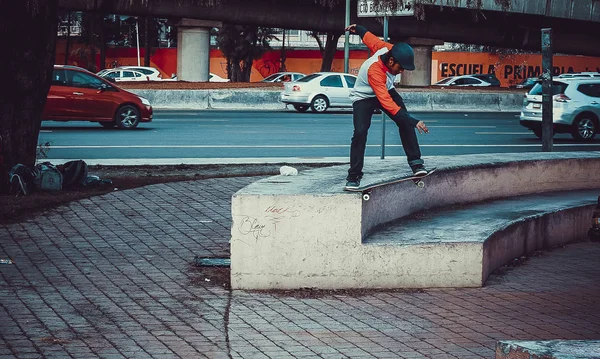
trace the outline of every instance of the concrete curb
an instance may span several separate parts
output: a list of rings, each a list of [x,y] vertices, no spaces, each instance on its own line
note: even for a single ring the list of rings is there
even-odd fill
[[[287,108],[280,100],[281,90],[245,89],[178,90],[158,90],[132,89],[128,91],[147,98],[155,109],[188,109],[192,110],[211,109],[253,109],[282,110]],[[523,100],[523,93],[488,93],[451,92],[443,91],[411,92],[400,92],[411,111],[427,112],[432,111],[471,112],[520,112]]]

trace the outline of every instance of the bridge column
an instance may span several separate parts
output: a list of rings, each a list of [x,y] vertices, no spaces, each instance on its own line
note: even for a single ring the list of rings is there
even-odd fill
[[[410,37],[404,41],[412,46],[415,54],[415,70],[411,71],[406,71],[402,74],[400,84],[407,86],[429,86],[431,83],[432,61],[432,51],[434,46],[444,44],[444,42],[440,40],[427,39]]]
[[[178,80],[191,81],[208,81],[210,69],[210,30],[214,27],[222,27],[222,22],[190,19],[183,18],[177,25],[178,29],[177,54],[177,74]]]

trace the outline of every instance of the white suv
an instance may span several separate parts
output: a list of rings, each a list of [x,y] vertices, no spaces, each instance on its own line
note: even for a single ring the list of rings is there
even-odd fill
[[[558,78],[552,83],[553,123],[554,133],[570,133],[574,139],[587,141],[592,140],[599,130],[600,126],[600,79],[588,78]],[[541,139],[542,113],[542,83],[537,83],[526,96],[520,117],[520,124],[532,130],[537,137]]]
[[[596,78],[600,78],[600,72],[579,72],[577,73],[564,73],[558,76],[558,78],[591,78],[589,77]]]

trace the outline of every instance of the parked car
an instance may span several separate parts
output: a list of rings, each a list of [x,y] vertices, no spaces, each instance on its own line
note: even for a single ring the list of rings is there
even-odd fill
[[[279,72],[270,75],[262,80],[261,82],[286,82],[295,81],[301,78],[306,76],[305,74],[296,72]]]
[[[324,112],[329,108],[339,108],[352,107],[352,103],[349,96],[350,89],[354,87],[357,77],[353,75],[349,74],[333,72],[320,72],[307,75],[294,82],[288,82],[284,83],[284,89],[281,96],[281,101],[286,104],[291,104],[297,111],[302,112],[307,111],[309,107],[315,112]]]
[[[151,122],[153,114],[152,107],[147,99],[119,88],[106,80],[80,67],[55,65],[53,70],[51,87],[48,93],[46,103],[42,115],[42,120],[67,121],[83,121],[98,122],[103,126],[107,128],[117,127],[123,129],[133,129],[141,122]]]
[[[132,66],[121,66],[120,69],[127,69],[137,71],[147,76],[150,81],[161,81],[162,79],[162,73],[157,69],[152,67]]]
[[[434,84],[436,86],[459,86],[463,87],[472,86],[476,86],[480,87],[485,86],[492,86],[492,84],[485,80],[478,78],[473,75],[460,75],[462,76],[449,77],[441,80]]]
[[[530,77],[532,78],[527,78],[525,79],[521,82],[510,86],[511,88],[524,89],[528,90],[532,88],[537,83],[542,80],[538,77]]]
[[[593,139],[600,127],[600,79],[586,78],[562,78],[554,80],[552,84],[553,124],[554,133],[570,133],[574,139],[584,141]],[[533,131],[539,139],[542,135],[542,83],[537,83],[526,96],[520,117],[520,124]]]
[[[114,68],[114,69],[104,70],[100,71],[97,75],[112,82],[140,81],[150,81],[150,77],[140,72],[129,69]]]
[[[558,78],[600,78],[600,73],[598,72],[578,72],[576,73],[564,73],[558,76]]]
[[[491,86],[496,87],[500,87],[501,84],[499,79],[497,78],[495,74],[472,74],[468,76],[471,76],[484,81],[490,83]]]
[[[226,79],[219,76],[215,74],[211,73],[209,73],[209,82],[229,82],[230,80],[231,79]]]

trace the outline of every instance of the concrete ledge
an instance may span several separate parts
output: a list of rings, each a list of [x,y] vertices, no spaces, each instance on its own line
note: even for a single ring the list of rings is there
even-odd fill
[[[448,208],[430,210],[400,219],[375,229],[363,242],[366,247],[372,246],[387,256],[392,256],[397,248],[408,247],[412,250],[417,247],[427,246],[428,250],[424,257],[406,256],[403,261],[395,264],[389,268],[381,268],[382,276],[388,276],[391,283],[399,281],[396,277],[408,268],[414,273],[410,280],[415,283],[433,283],[428,286],[439,286],[449,280],[455,283],[462,282],[464,286],[481,286],[493,271],[515,258],[533,253],[534,251],[567,243],[574,240],[586,239],[591,215],[595,207],[600,188],[600,183],[597,189],[576,191],[546,193],[501,199],[476,204],[455,206]],[[460,272],[459,278],[453,278],[449,271]]]
[[[552,340],[550,341],[499,341],[496,347],[496,359],[533,359],[537,358],[550,359],[591,359],[600,358],[600,340]]]
[[[432,107],[433,111],[500,111],[499,98],[501,94],[495,93],[467,93],[445,92],[430,92]]]
[[[374,288],[452,286],[480,286],[487,274],[482,272],[483,246],[450,246],[438,256],[431,257],[429,244],[418,246],[401,246],[381,252],[367,248],[363,242],[376,227],[413,213],[456,204],[472,203],[507,197],[539,193],[597,188],[600,174],[600,152],[568,153],[483,154],[475,155],[425,158],[427,166],[437,166],[440,172],[428,177],[426,189],[421,189],[408,182],[385,186],[373,191],[368,202],[363,201],[360,193],[342,192],[347,166],[340,166],[306,171],[295,177],[274,176],[252,184],[237,192],[232,199],[231,275],[233,288],[244,289],[298,288],[305,287],[328,288]],[[434,267],[427,280],[419,279],[410,267],[397,275],[393,282],[377,280],[382,276],[382,268],[390,268],[409,259],[414,262],[425,257],[431,265],[446,266],[443,271]],[[364,182],[391,178],[398,175],[398,168],[408,168],[405,163],[388,160],[372,160],[367,162]],[[492,260],[487,266],[491,268],[500,264]]]
[[[153,90],[131,89],[129,91],[144,97],[148,99],[154,108],[159,109],[257,109],[282,110],[287,108],[280,101],[281,90],[245,89],[182,90]],[[409,110],[425,112],[432,111],[459,111],[464,112],[499,111],[519,112],[523,101],[523,95],[514,93],[480,93],[437,91],[418,91],[412,92],[404,89],[400,92],[406,102]]]
[[[209,106],[209,91],[185,90],[150,90],[130,89],[129,91],[145,98],[152,104],[153,108],[160,109],[207,109]]]

